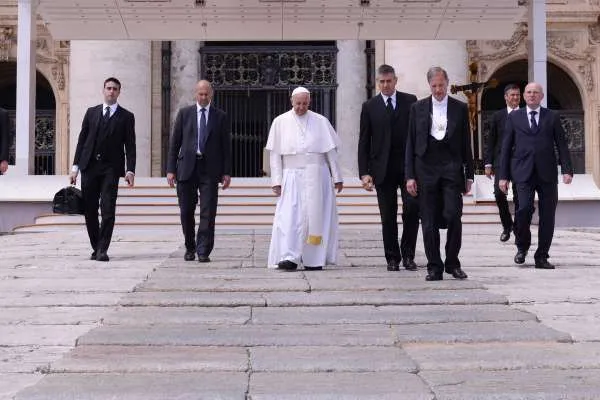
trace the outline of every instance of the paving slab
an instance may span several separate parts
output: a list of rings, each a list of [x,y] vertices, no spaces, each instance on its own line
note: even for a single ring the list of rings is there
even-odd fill
[[[367,291],[360,292],[348,291],[317,291],[309,293],[295,292],[297,293],[279,292],[264,293],[264,297],[269,307],[296,306],[334,306],[357,305],[376,305],[380,306],[389,305],[461,305],[469,304],[473,305],[482,304],[508,304],[505,297],[482,289],[461,290],[437,290],[415,291],[404,291],[399,288],[395,290]],[[435,290],[435,283],[431,287]]]
[[[14,399],[19,400],[70,400],[74,399],[87,400],[124,399],[131,400],[163,400],[167,399],[190,400],[204,399],[227,400],[245,400],[248,383],[248,376],[244,373],[166,373],[162,374],[146,373],[132,373],[128,374],[54,374],[47,376],[36,385],[20,392]]]
[[[35,373],[47,370],[50,363],[59,359],[73,347],[71,346],[49,346],[32,345],[28,346],[8,346],[0,347],[0,374],[7,373]]]
[[[37,373],[0,373],[0,400],[12,400],[18,392],[24,388],[33,386],[41,380],[43,379],[44,375]]]
[[[151,279],[137,286],[135,291],[183,291],[224,292],[258,292],[281,291],[308,291],[310,288],[307,281],[301,277],[295,278],[287,278],[282,276],[280,279],[260,280],[256,279],[232,278],[207,278],[201,277],[170,279],[169,278],[157,279]]]
[[[111,279],[96,278],[88,279],[84,278],[72,279],[73,278],[61,279],[57,278],[53,279],[23,278],[18,279],[10,279],[0,280],[0,292],[6,293],[9,292],[23,293],[58,292],[72,292],[76,293],[97,292],[120,292],[124,293],[129,291],[133,288],[140,282],[139,278],[131,278]]]
[[[317,346],[299,346],[287,347],[249,347],[252,372],[375,372],[392,371],[417,373],[417,366],[400,347],[379,347],[375,346],[363,347]]]
[[[252,313],[252,324],[280,324],[284,325],[303,324],[429,324],[452,322],[476,322],[536,320],[536,316],[530,313],[513,309],[503,305],[449,305],[444,307],[427,305],[397,306],[374,306],[364,305],[366,306],[278,307],[255,308]]]
[[[0,293],[0,308],[7,307],[49,307],[53,306],[64,307],[101,307],[116,306],[119,302],[119,297],[124,294],[112,292],[110,293],[105,292],[93,293],[72,293],[68,292],[58,293],[32,294],[28,293]]]
[[[248,400],[299,400],[303,399],[320,400],[393,400],[401,399],[412,400],[430,400],[434,398],[430,390],[417,375],[403,372],[384,372],[350,373],[334,372],[327,373],[252,373],[250,380]]]
[[[235,325],[190,325],[138,326],[106,326],[95,329],[78,339],[78,345],[165,345],[210,346],[325,346],[337,345],[344,346],[390,346],[394,344],[394,335],[390,326],[357,325],[296,326],[272,325],[241,326]]]
[[[43,307],[2,307],[0,315],[0,325],[19,325],[23,324],[40,325],[87,325],[99,323],[104,315],[112,311],[115,307],[57,307],[45,306]]]
[[[266,301],[264,293],[254,292],[234,292],[236,293],[218,292],[214,293],[208,292],[134,292],[122,297],[118,302],[121,306],[149,306],[172,307],[190,306],[205,307],[236,307],[245,306],[262,307],[266,306]]]
[[[98,325],[92,325],[0,325],[0,346],[25,346],[29,345],[52,346],[74,346],[76,339]]]
[[[572,400],[590,400],[600,398],[600,370],[559,370],[538,369],[534,370],[502,371],[465,371],[439,372],[427,371],[419,374],[432,389],[435,393],[436,400],[511,400],[515,399],[542,400],[567,399]]]
[[[555,329],[570,333],[575,341],[600,342],[600,297],[596,303],[566,303],[534,304],[530,305],[520,304],[514,307],[536,314],[541,321],[546,325]]]
[[[438,344],[420,343],[403,344],[402,348],[418,365],[420,371],[451,371],[474,370],[486,370],[565,369],[600,369],[600,343],[588,343],[522,342],[520,343],[472,343],[468,344],[458,343],[448,344],[442,343]]]
[[[145,307],[122,307],[116,311],[104,317],[103,322],[106,325],[138,325],[167,324],[243,324],[248,322],[251,318],[251,307],[245,307],[160,307],[149,306]]]
[[[50,373],[120,373],[124,374],[148,372],[161,373],[188,372],[246,372],[249,367],[249,353],[247,349],[242,347],[213,347],[191,346],[78,346],[62,358],[53,363],[49,369]]]
[[[437,324],[392,325],[399,343],[410,343],[418,342],[422,343],[433,342],[449,343],[460,342],[464,343],[487,342],[507,342],[540,341],[571,342],[573,338],[568,334],[554,330],[534,321],[521,321],[517,322],[508,321],[504,322],[451,323]]]
[[[344,290],[355,291],[392,290],[400,288],[407,291],[426,290],[442,290],[475,289],[482,289],[484,286],[477,282],[467,280],[463,281],[448,280],[439,282],[434,286],[429,282],[425,281],[426,272],[406,272],[402,273],[396,273],[383,277],[370,277],[366,276],[354,277],[326,278],[326,275],[320,273],[316,274],[307,274],[307,279],[309,283],[311,291],[323,291]]]

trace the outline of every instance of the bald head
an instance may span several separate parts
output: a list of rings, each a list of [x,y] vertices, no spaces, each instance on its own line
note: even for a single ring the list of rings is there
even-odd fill
[[[205,107],[209,105],[212,99],[213,94],[213,90],[211,85],[209,81],[205,80],[200,80],[196,85],[195,93],[197,102],[201,107]]]
[[[544,97],[543,87],[539,83],[531,82],[526,85],[523,95],[526,103],[528,107],[532,109],[536,109],[540,106],[541,102]]]

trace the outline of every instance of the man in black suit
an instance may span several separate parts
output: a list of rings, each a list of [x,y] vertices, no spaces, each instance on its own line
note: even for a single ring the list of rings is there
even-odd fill
[[[419,211],[418,200],[409,195],[405,188],[404,167],[404,159],[410,107],[417,99],[415,95],[396,91],[397,78],[393,67],[384,64],[378,68],[377,81],[380,93],[364,103],[361,110],[358,150],[359,175],[364,189],[371,192],[375,186],[382,225],[384,249],[388,271],[398,271],[401,259],[405,269],[414,271],[418,268],[414,261],[419,221]],[[401,188],[403,229],[400,247],[398,243],[398,226],[397,222],[398,202],[397,188]]]
[[[496,203],[498,207],[501,223],[503,227],[503,231],[500,236],[500,241],[504,242],[508,241],[510,237],[510,233],[513,229],[514,224],[510,212],[506,194],[499,189],[500,154],[502,139],[502,135],[504,131],[505,123],[509,113],[519,108],[520,98],[520,90],[518,86],[514,84],[508,84],[504,89],[504,98],[506,103],[506,107],[494,113],[492,116],[490,129],[485,157],[485,174],[490,180],[494,174],[494,192]],[[518,194],[513,189],[513,199],[515,206],[515,210],[518,209]]]
[[[467,104],[447,96],[448,78],[446,71],[439,67],[431,67],[427,73],[427,78],[432,95],[413,104],[410,111],[409,132],[406,150],[406,190],[413,196],[419,195],[423,236],[428,270],[427,281],[442,280],[444,270],[457,279],[466,279],[467,275],[462,269],[458,256],[460,251],[462,236],[462,224],[461,220],[463,205],[462,194],[471,190],[474,174]],[[439,217],[440,211],[443,222],[448,228],[445,250],[446,258],[442,263],[440,252]]]
[[[518,193],[519,205],[515,215],[516,223],[516,240],[517,252],[513,261],[518,264],[523,264],[531,243],[530,225],[534,207],[534,198],[536,191],[538,195],[539,224],[538,229],[538,247],[534,255],[535,268],[544,269],[555,269],[554,265],[548,261],[550,248],[553,236],[558,195],[557,162],[555,152],[557,147],[561,166],[563,183],[570,184],[573,176],[573,169],[566,139],[566,135],[557,113],[540,106],[544,95],[542,86],[532,81],[526,87],[523,95],[527,106],[511,113],[507,119],[501,153],[501,170],[499,187],[505,194],[508,189],[508,183],[511,179]]]
[[[136,161],[135,122],[134,114],[119,105],[116,101],[120,94],[121,84],[118,79],[112,77],[105,79],[103,89],[104,103],[88,109],[84,117],[76,149],[70,180],[71,184],[76,184],[78,173],[82,172],[81,188],[85,207],[84,213],[88,235],[93,251],[90,259],[100,261],[110,261],[107,253],[111,240],[115,219],[115,213],[119,178],[123,176],[130,187],[134,185],[134,178]],[[101,224],[98,220],[98,206],[100,202]]]
[[[9,119],[8,112],[2,108],[0,108],[0,175],[4,174],[8,169],[9,141]]]
[[[225,112],[212,105],[213,88],[207,80],[200,80],[196,86],[196,104],[180,109],[177,115],[173,131],[170,138],[167,169],[167,182],[173,188],[177,180],[177,191],[186,250],[184,257],[185,261],[193,261],[197,252],[199,262],[210,262],[209,256],[214,246],[214,235],[218,196],[218,183],[222,183],[223,190],[230,186],[231,162],[231,137],[230,126]],[[195,231],[195,210],[200,195],[200,220],[197,235]]]

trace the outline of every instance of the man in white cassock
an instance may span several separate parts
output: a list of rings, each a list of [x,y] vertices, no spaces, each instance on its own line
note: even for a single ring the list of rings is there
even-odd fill
[[[344,188],[338,161],[339,138],[326,117],[308,110],[310,103],[310,93],[305,87],[298,87],[291,94],[292,109],[274,119],[269,134],[266,149],[270,151],[270,165],[273,192],[279,197],[276,207],[268,259],[269,268],[293,271],[301,264],[307,270],[321,270],[325,265],[335,264],[337,260],[338,232],[337,212],[334,186],[338,193]]]

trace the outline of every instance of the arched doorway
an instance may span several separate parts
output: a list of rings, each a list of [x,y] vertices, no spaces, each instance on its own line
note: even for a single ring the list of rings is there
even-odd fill
[[[55,174],[56,140],[56,115],[56,100],[51,86],[47,79],[38,71],[36,75],[36,94],[35,145],[34,175],[51,175]],[[15,132],[16,96],[17,91],[16,84],[16,62],[1,62],[0,67],[0,107],[7,109],[9,112],[11,128],[9,152],[9,164],[15,164]]]
[[[575,173],[585,173],[585,145],[584,112],[580,93],[576,85],[568,74],[562,69],[549,61],[547,65],[548,87],[546,95],[547,107],[559,112],[562,124],[567,134],[567,139]],[[504,107],[503,90],[504,86],[510,83],[515,83],[523,90],[527,83],[528,75],[528,64],[526,60],[520,60],[508,64],[497,70],[491,77],[498,80],[499,85],[495,88],[486,89],[483,93],[481,103],[482,130],[484,143],[487,143],[487,138],[491,116],[495,111]],[[521,107],[526,104],[522,101]]]

